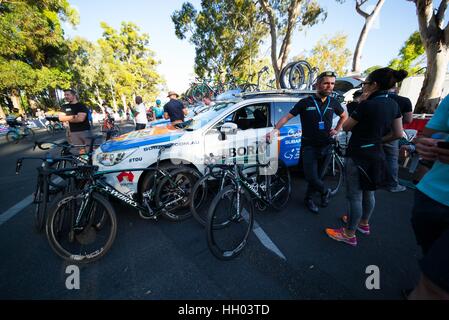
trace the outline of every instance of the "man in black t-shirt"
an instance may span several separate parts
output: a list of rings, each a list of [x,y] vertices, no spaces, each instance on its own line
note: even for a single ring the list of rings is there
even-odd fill
[[[164,119],[170,119],[171,123],[173,124],[177,123],[184,122],[184,118],[187,113],[188,113],[188,109],[183,105],[181,101],[177,100],[178,96],[178,94],[172,91],[170,91],[167,97],[169,97],[170,101],[164,105],[163,110],[164,108]]]
[[[391,192],[398,192],[405,191],[406,187],[399,184],[398,175],[399,163],[398,165],[399,151],[399,140],[395,140],[390,142],[383,145],[384,150],[389,173],[389,184],[387,188]],[[412,104],[409,98],[397,95],[395,91],[389,90],[388,97],[395,101],[398,105],[402,116],[402,123],[407,124],[412,122]]]
[[[62,113],[58,115],[61,122],[68,122],[70,131],[69,138],[71,144],[78,145],[87,145],[90,143],[92,134],[91,133],[91,127],[88,119],[88,115],[89,111],[85,105],[77,101],[76,91],[69,89],[64,91],[64,99],[69,103],[62,105]],[[85,153],[85,149],[81,147],[80,154]]]
[[[339,102],[330,96],[334,88],[336,76],[334,72],[324,72],[318,76],[316,86],[316,94],[303,99],[298,102],[287,115],[280,119],[272,132],[267,135],[267,139],[271,141],[274,131],[278,130],[293,117],[300,115],[302,130],[302,146],[301,146],[303,165],[305,177],[308,183],[308,187],[305,198],[305,204],[308,209],[314,213],[318,213],[319,209],[312,199],[313,194],[317,192],[321,193],[321,206],[325,208],[328,204],[330,195],[330,189],[326,188],[321,177],[322,167],[331,150],[332,137],[336,135],[341,129],[344,122],[348,116]],[[340,118],[335,128],[332,128],[334,113],[338,115]]]

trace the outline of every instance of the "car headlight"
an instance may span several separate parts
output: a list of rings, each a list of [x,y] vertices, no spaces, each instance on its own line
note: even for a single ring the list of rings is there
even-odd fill
[[[134,150],[130,151],[125,151],[106,153],[99,153],[97,156],[97,161],[101,164],[105,166],[113,166],[121,162],[136,151],[137,150]]]

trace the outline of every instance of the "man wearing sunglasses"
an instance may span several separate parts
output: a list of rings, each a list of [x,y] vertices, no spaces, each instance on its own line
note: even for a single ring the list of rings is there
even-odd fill
[[[313,195],[318,191],[321,196],[321,206],[325,207],[329,204],[330,190],[324,184],[320,174],[326,158],[329,154],[331,149],[332,137],[336,136],[341,129],[344,122],[348,117],[340,103],[335,99],[330,96],[333,91],[335,84],[336,74],[331,71],[327,71],[320,74],[317,79],[316,86],[316,93],[299,101],[288,114],[279,120],[273,131],[267,134],[267,140],[271,141],[275,133],[292,118],[299,115],[302,127],[302,148],[301,146],[304,172],[308,186],[305,198],[305,205],[312,213],[318,213],[319,209],[313,200]],[[336,127],[332,128],[334,113],[340,117]]]

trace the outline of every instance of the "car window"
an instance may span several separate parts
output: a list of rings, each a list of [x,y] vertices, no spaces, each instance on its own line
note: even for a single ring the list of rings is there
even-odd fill
[[[274,105],[274,113],[275,123],[276,123],[283,117],[293,108],[296,103],[297,102],[275,102]],[[298,116],[288,120],[290,121],[286,124],[299,124],[300,120]]]
[[[237,124],[239,130],[243,130],[264,128],[273,126],[272,122],[270,118],[270,107],[271,103],[257,103],[259,104],[248,105],[240,108],[234,112],[227,116],[221,121],[216,124],[208,133],[212,133],[217,132],[222,125],[226,122],[232,122]]]

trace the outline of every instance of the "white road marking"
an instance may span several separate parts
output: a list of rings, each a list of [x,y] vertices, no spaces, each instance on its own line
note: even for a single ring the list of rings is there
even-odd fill
[[[269,237],[257,222],[258,221],[254,220],[253,229],[253,231],[261,243],[268,249],[273,252],[277,255],[284,260],[287,260],[285,256]],[[244,219],[248,222],[248,213],[245,208],[244,211],[246,211],[246,214],[243,214]]]
[[[23,210],[30,205],[33,201],[33,194],[31,194],[25,198],[18,203],[1,214],[0,215],[0,226],[5,223]],[[51,181],[54,181],[54,183],[58,183],[62,181],[62,178],[58,177]]]

